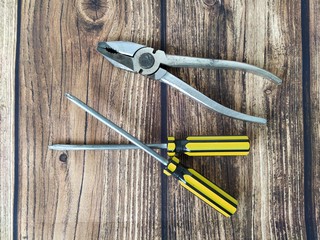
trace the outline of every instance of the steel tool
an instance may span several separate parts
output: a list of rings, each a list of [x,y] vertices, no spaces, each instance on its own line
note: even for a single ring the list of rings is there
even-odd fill
[[[188,67],[214,69],[234,69],[253,73],[266,78],[277,84],[281,84],[282,80],[271,73],[265,70],[252,65],[234,61],[233,61],[199,58],[183,56],[170,55],[165,53],[164,51],[158,50],[135,43],[131,42],[117,41],[113,41],[109,42],[99,42],[97,50],[110,62],[117,67],[129,71],[142,74],[159,81],[167,84],[173,87],[207,107],[221,114],[237,119],[245,121],[266,124],[266,119],[252,116],[235,111],[224,106],[209,98],[180,79],[171,74],[161,67],[163,65],[174,67]]]
[[[189,156],[244,156],[249,154],[250,146],[249,138],[246,136],[190,136],[183,140],[177,140],[173,137],[168,137],[168,143],[145,144],[149,147],[155,149],[166,149],[169,156],[174,156],[182,154],[185,154]],[[136,146],[131,144],[105,145],[83,145],[61,144],[55,144],[48,147],[53,150],[117,150],[136,149],[140,148]]]
[[[124,130],[78,99],[70,94],[66,94],[67,98],[78,106],[97,119],[103,123],[117,132],[131,142],[149,154],[165,166],[164,173],[168,176],[174,176],[178,180],[181,185],[212,207],[225,216],[229,217],[236,212],[237,207],[238,203],[236,199],[235,199],[227,193],[194,170],[190,168],[185,167],[180,163],[178,158],[174,157],[167,159],[163,157],[148,146],[144,144]]]

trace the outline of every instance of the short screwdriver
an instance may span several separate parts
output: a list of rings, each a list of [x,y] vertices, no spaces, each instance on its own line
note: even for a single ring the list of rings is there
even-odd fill
[[[67,98],[78,106],[97,119],[120,134],[128,140],[152,156],[164,165],[165,167],[164,173],[169,176],[171,175],[178,179],[179,183],[188,190],[195,195],[212,207],[225,216],[229,217],[236,212],[237,207],[238,203],[236,199],[235,199],[224,191],[194,170],[183,166],[175,156],[168,160],[162,156],[118,126],[75,97],[69,94],[65,94]]]
[[[168,137],[168,143],[145,144],[149,147],[155,149],[166,149],[169,156],[175,156],[179,155],[183,153],[189,156],[243,156],[248,155],[250,148],[250,144],[248,136],[190,136],[185,139],[180,140],[173,137]],[[136,149],[140,149],[136,146],[131,144],[105,145],[82,145],[60,144],[55,144],[50,146],[49,145],[49,149],[56,150],[63,150],[61,151],[70,150],[115,150]]]

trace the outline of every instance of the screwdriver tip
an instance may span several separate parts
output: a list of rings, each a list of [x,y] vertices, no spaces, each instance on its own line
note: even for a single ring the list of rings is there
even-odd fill
[[[69,150],[68,147],[68,145],[60,144],[52,144],[54,145],[49,145],[48,148],[50,150],[57,150],[62,151]]]
[[[65,93],[65,96],[70,99],[70,98],[74,97],[69,93]]]

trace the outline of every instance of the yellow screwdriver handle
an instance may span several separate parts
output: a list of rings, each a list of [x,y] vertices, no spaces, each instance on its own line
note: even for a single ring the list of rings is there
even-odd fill
[[[168,155],[172,157],[173,156],[183,153],[189,156],[244,156],[249,154],[250,148],[250,142],[248,136],[191,136],[186,138],[186,140],[177,140],[173,137],[168,137],[168,148],[167,146]]]
[[[180,184],[209,205],[222,214],[227,217],[229,217],[235,213],[237,209],[238,201],[231,196],[216,185],[211,182],[207,179],[194,170],[185,168],[183,165],[179,164],[179,159],[173,157],[169,162],[165,169],[164,168],[164,173],[169,176],[172,175],[179,180]]]

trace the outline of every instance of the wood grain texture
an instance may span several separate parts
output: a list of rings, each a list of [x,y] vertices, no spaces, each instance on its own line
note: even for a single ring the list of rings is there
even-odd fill
[[[15,67],[16,52],[17,10],[17,2],[4,0],[0,2],[0,11],[2,16],[0,24],[0,43],[1,47],[0,54],[0,106],[0,239],[12,239],[13,227],[14,178],[14,161],[15,157],[14,150],[14,107]]]
[[[319,105],[320,97],[319,95],[320,91],[320,69],[319,65],[320,61],[320,28],[319,23],[320,19],[319,14],[320,9],[320,5],[319,1],[314,0],[310,2],[310,69],[311,69],[310,76],[310,110],[311,114],[309,120],[310,124],[311,152],[311,166],[312,170],[311,179],[311,185],[312,207],[311,205],[312,212],[312,216],[308,216],[313,220],[311,224],[313,224],[312,228],[314,232],[312,234],[315,236],[320,237],[320,211],[318,205],[318,201],[320,197],[320,165],[319,160],[320,156],[318,144],[320,141],[320,131],[319,124],[320,120],[319,116],[320,108],[320,103]]]
[[[261,67],[270,71],[283,79],[283,85],[277,86],[260,77],[236,71],[180,70],[170,70],[182,79],[211,98],[224,105],[238,111],[267,118],[268,126],[246,123],[221,116],[203,107],[174,90],[169,90],[169,109],[168,134],[183,137],[190,135],[248,135],[251,140],[251,153],[249,157],[209,158],[184,159],[184,162],[220,186],[239,200],[238,212],[230,219],[226,219],[169,179],[168,208],[168,239],[180,239],[181,235],[188,239],[210,238],[215,239],[299,239],[305,237],[303,168],[304,164],[303,151],[302,87],[301,56],[301,24],[299,14],[301,10],[299,2],[284,1],[280,2],[271,0],[250,2],[246,1],[184,1],[168,0],[167,53],[241,61]]]
[[[18,239],[256,239],[304,239],[308,236],[320,237],[320,212],[316,204],[320,196],[319,132],[319,20],[319,2],[308,0],[310,16],[310,70],[310,126],[303,130],[302,65],[302,21],[300,1],[259,1],[174,0],[152,1],[142,0],[116,1],[112,0],[92,1],[83,0],[67,1],[50,0],[38,1],[21,1],[21,36],[19,47],[19,117],[19,151],[18,216],[13,216],[14,156],[14,92],[17,1],[4,1],[0,3],[3,20],[0,24],[1,39],[0,138],[0,239],[11,239],[13,220],[17,217]],[[165,129],[161,125],[160,84],[145,77],[126,72],[112,66],[95,51],[97,43],[104,40],[122,40],[133,41],[156,48],[166,45],[166,53],[173,54],[232,60],[249,63],[266,69],[283,79],[283,85],[277,86],[260,77],[237,71],[189,69],[167,69],[220,104],[244,113],[267,118],[269,123],[265,126],[241,122],[214,113],[173,89],[168,88],[168,135],[183,138],[190,135],[248,135],[251,140],[251,154],[247,157],[181,157],[182,162],[200,172],[239,200],[238,212],[228,220],[179,185],[175,179],[162,177],[160,164],[139,150],[123,151],[95,151],[61,152],[48,150],[48,145],[54,143],[128,143],[124,139],[65,99],[64,92],[70,92],[144,142],[160,142],[160,133]],[[311,182],[310,186],[311,208],[305,207],[304,160],[303,131],[310,132],[310,145]],[[166,22],[160,22],[161,10],[160,2],[166,5]],[[305,219],[305,209],[311,209],[312,215]],[[165,43],[161,41],[161,31],[166,32]]]
[[[145,78],[115,68],[96,52],[97,42],[105,40],[120,40],[134,41],[149,45],[159,46],[159,7],[156,1],[69,1],[48,0],[44,1],[22,1],[21,31],[20,114],[19,232],[18,237],[24,239],[142,239],[159,239],[161,232],[161,214],[160,165],[141,151],[66,152],[48,151],[48,145],[54,143],[127,143],[123,138],[63,98],[65,92],[69,92],[82,100],[144,142],[155,142],[160,140],[160,85]]]

